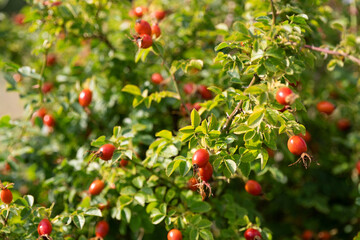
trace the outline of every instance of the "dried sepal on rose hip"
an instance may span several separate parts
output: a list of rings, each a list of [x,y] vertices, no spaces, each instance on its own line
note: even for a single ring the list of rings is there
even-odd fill
[[[283,88],[278,89],[276,95],[276,100],[279,104],[284,105],[284,106],[293,104],[296,99],[298,96],[295,94],[293,92],[290,88],[286,87],[281,87]]]
[[[52,239],[49,235],[51,234],[52,230],[52,226],[51,222],[47,219],[43,219],[39,222],[37,230],[39,235],[40,235],[39,239],[46,239],[50,240]]]
[[[135,41],[139,48],[146,49],[152,46],[153,42],[151,36],[147,34],[143,34],[139,36],[135,36]]]
[[[302,162],[305,168],[309,167],[312,161],[312,157],[307,153],[307,145],[305,141],[302,137],[295,135],[297,136],[292,136],[288,139],[287,146],[289,151],[293,154],[297,156],[299,156],[298,160],[293,163],[288,166],[291,166],[297,164],[297,163]],[[317,166],[318,165],[320,164],[316,162]]]
[[[111,160],[116,149],[116,147],[112,144],[108,143],[101,146],[98,151],[92,151],[93,155],[94,154],[91,158],[88,163],[89,164],[96,158],[98,157],[103,160],[106,161],[107,161]]]
[[[189,180],[188,185],[189,188],[194,191],[194,190],[198,189],[201,196],[202,196],[202,200],[205,200],[207,196],[211,196],[212,194],[212,190],[209,181],[212,177],[213,173],[213,168],[210,162],[209,161],[209,154],[206,149],[199,149],[195,153],[194,152],[192,164],[193,162],[193,168],[194,176],[196,176]]]

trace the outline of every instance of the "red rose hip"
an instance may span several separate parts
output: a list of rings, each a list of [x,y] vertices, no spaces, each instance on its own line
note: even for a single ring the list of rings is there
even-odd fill
[[[330,102],[326,101],[321,101],[317,104],[317,108],[319,112],[329,115],[332,114],[332,113],[335,109],[335,105]]]
[[[84,107],[85,107],[89,106],[92,100],[92,91],[90,89],[86,88],[87,89],[82,90],[79,96],[79,104]]]
[[[205,85],[201,85],[198,87],[198,91],[203,99],[208,100],[212,99],[212,94],[210,90],[209,91]]]
[[[104,182],[100,180],[94,180],[91,184],[89,188],[89,193],[92,195],[99,195],[105,186]]]
[[[201,168],[205,167],[207,164],[209,160],[209,154],[207,150],[205,149],[198,149],[194,154],[192,158],[192,165],[197,164],[198,167]]]
[[[147,21],[139,19],[139,20],[136,21],[135,27],[135,31],[140,35],[146,34],[150,36],[152,32],[151,30],[151,26],[150,25]]]
[[[133,11],[133,12],[137,17],[141,18],[143,15],[144,14],[143,9],[142,7],[136,7]]]
[[[322,231],[318,233],[318,239],[321,240],[330,240],[331,238],[331,236],[329,232],[327,231]]]
[[[144,34],[142,35],[136,39],[137,44],[139,48],[141,48],[145,49],[151,47],[153,42],[151,36],[147,34]]]
[[[56,64],[56,61],[57,59],[55,54],[50,53],[50,54],[47,55],[46,61],[46,65],[49,67],[50,67]]]
[[[158,24],[153,24],[151,28],[152,32],[152,36],[156,36],[154,37],[157,38],[161,35],[161,30]]]
[[[287,145],[290,152],[295,155],[300,155],[305,152],[307,151],[307,147],[306,143],[301,137],[297,136],[293,136],[289,138]]]
[[[261,239],[261,235],[259,231],[255,229],[251,228],[250,228],[246,230],[244,234],[245,239],[248,240],[259,240]]]
[[[53,84],[48,82],[45,82],[42,87],[42,92],[45,94],[50,93],[53,88]]]
[[[120,164],[122,167],[126,167],[128,165],[128,161],[124,159],[121,159]]]
[[[202,180],[206,182],[208,182],[211,178],[213,173],[213,169],[212,165],[208,162],[205,167],[201,168],[199,168],[199,175]]]
[[[169,231],[167,237],[168,240],[182,240],[182,235],[181,231],[180,231],[177,229],[173,229]]]
[[[6,204],[10,204],[12,201],[13,197],[12,193],[9,189],[5,188],[1,190],[0,195],[1,201]]]
[[[245,186],[245,190],[250,194],[255,196],[262,195],[263,191],[262,193],[262,188],[260,184],[256,181],[252,180],[250,180],[246,182]]]
[[[305,230],[302,235],[302,240],[312,240],[314,235],[314,233],[310,230]]]
[[[43,117],[43,121],[46,126],[50,127],[54,127],[55,125],[55,120],[51,115],[47,114]]]
[[[197,191],[197,185],[198,183],[195,177],[193,177],[189,179],[187,183],[187,187],[191,190],[193,191]]]
[[[154,12],[154,15],[156,19],[160,21],[161,20],[165,18],[166,14],[166,12],[162,10],[158,10]]]
[[[52,231],[52,227],[51,222],[47,219],[42,219],[39,224],[37,229],[40,236],[45,235],[50,235]]]
[[[276,99],[279,104],[283,105],[287,105],[291,104],[291,97],[293,94],[292,90],[290,88],[286,87],[283,87],[279,89],[276,94]]]
[[[99,152],[98,155],[99,153],[99,158],[106,161],[111,159],[115,150],[115,146],[111,144],[106,144],[102,146],[101,146],[98,152]]]
[[[159,73],[154,73],[153,75],[152,73],[151,80],[153,83],[158,85],[162,83],[164,79],[163,78],[161,74]]]
[[[358,172],[359,175],[360,173],[360,162],[359,160],[356,164],[356,168]]]
[[[188,95],[190,95],[194,93],[196,89],[196,85],[193,83],[186,83],[183,88],[184,92]]]
[[[347,131],[351,128],[351,124],[350,120],[349,120],[345,118],[338,120],[337,125],[338,129],[342,131]]]
[[[99,237],[103,238],[108,234],[109,230],[109,226],[107,222],[103,220],[99,222],[98,222],[95,229],[95,233],[97,237]]]
[[[311,141],[311,135],[307,130],[304,136],[302,133],[298,134],[298,136],[299,136],[305,140],[306,143],[307,141],[307,143]]]

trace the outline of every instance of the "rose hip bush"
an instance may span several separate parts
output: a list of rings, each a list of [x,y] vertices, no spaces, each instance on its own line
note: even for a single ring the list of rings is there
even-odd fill
[[[274,0],[224,1],[182,1],[166,0],[129,2],[116,0],[58,1],[28,0],[27,5],[16,15],[3,12],[0,25],[1,67],[8,91],[18,92],[24,105],[24,118],[12,119],[6,115],[0,117],[0,158],[1,178],[0,239],[240,239],[360,239],[359,180],[360,168],[359,89],[360,42],[356,1],[286,1]]]

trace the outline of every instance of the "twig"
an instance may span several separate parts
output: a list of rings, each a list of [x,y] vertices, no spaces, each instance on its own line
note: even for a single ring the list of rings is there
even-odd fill
[[[40,97],[40,102],[41,104],[44,100],[43,92],[42,91],[42,80],[46,66],[47,63],[48,49],[47,47],[45,50],[43,62],[42,67],[40,73],[40,79],[38,81]]]
[[[95,17],[98,27],[99,34],[97,35],[92,35],[93,38],[96,38],[100,40],[106,44],[111,50],[116,51],[116,49],[113,45],[109,40],[107,36],[103,31],[102,26],[102,24],[99,17],[100,11],[101,11],[103,6],[100,0],[99,6],[96,12]],[[106,3],[105,6],[107,3],[106,1]]]
[[[352,33],[356,33],[357,31],[357,13],[356,0],[353,0],[350,5],[349,7],[349,11],[351,20],[351,26],[350,30]]]
[[[228,117],[227,120],[222,128],[222,133],[227,133],[230,128],[230,127],[235,116],[238,114],[243,102],[243,100],[241,100],[237,105],[233,111]],[[256,75],[255,74],[248,86],[249,87],[253,85],[255,81],[256,77]]]
[[[360,59],[348,54],[343,52],[339,52],[327,49],[322,48],[309,45],[304,45],[304,47],[315,51],[322,52],[332,55],[337,55],[345,57],[354,62],[360,65]]]
[[[270,0],[271,7],[272,11],[272,17],[273,25],[276,25],[276,11],[273,0]]]
[[[181,102],[189,116],[191,115],[190,111],[187,107],[184,100],[181,95],[179,89],[178,84],[176,80],[175,76],[172,72],[171,74],[170,68],[167,65],[165,60],[163,56],[159,54],[163,61],[163,65],[164,65],[167,71],[171,77],[172,80],[175,87],[175,89],[179,96],[179,98]]]

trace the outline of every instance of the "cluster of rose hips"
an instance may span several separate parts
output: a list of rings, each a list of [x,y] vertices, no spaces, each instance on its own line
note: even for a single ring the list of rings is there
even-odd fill
[[[184,84],[183,89],[184,93],[190,97],[196,94],[198,94],[201,98],[205,100],[209,100],[213,98],[212,92],[204,85],[195,85],[197,84],[190,82],[192,83],[188,83]],[[190,112],[194,109],[199,110],[201,107],[200,102],[195,102],[194,104],[190,103],[185,103],[186,107]],[[184,106],[183,107],[182,105],[180,110],[182,115],[188,115]]]
[[[34,112],[31,119],[33,124],[35,123],[35,119],[38,118],[40,118],[43,122],[44,124],[50,128],[53,128],[55,125],[55,120],[52,115],[48,114],[47,115],[47,110],[45,108],[41,108]]]
[[[136,42],[139,48],[143,48],[145,49],[151,47],[153,43],[153,41],[152,37],[157,38],[161,35],[161,30],[159,26],[159,22],[166,16],[166,12],[162,10],[158,10],[154,12],[154,16],[156,20],[156,24],[155,22],[151,27],[148,22],[140,18],[142,18],[147,12],[148,14],[148,9],[145,7],[137,7],[131,11],[130,14],[131,16],[135,16],[139,19],[136,20],[135,27],[135,31],[136,31],[138,35],[134,36]]]
[[[316,240],[314,239],[323,240],[330,240],[331,238],[331,234],[327,231],[322,231],[317,234],[317,238],[316,239],[316,235],[313,231],[309,230],[305,230],[301,236],[302,240]]]
[[[197,84],[190,82],[192,83],[188,83],[184,84],[183,89],[183,90],[187,96],[188,95],[191,96],[197,93],[200,94],[201,98],[205,100],[209,100],[213,98],[212,93],[210,90],[208,90],[207,86],[203,85],[195,85]]]
[[[335,105],[328,101],[320,101],[316,106],[318,111],[326,115],[331,115],[335,109],[336,108]],[[342,118],[337,121],[337,126],[339,130],[344,131],[344,132],[349,130],[351,127],[351,123],[349,119],[345,118]]]
[[[95,152],[95,156],[96,156],[105,161],[108,161],[112,159],[114,152],[116,149],[114,145],[110,144],[103,144],[105,145],[101,146],[97,152]],[[105,186],[105,184],[102,180],[96,179],[91,184],[89,188],[89,194],[93,196],[98,195],[101,193]],[[103,220],[99,222],[98,222],[95,229],[96,237],[104,238],[108,233],[109,231],[109,226],[107,222]],[[99,204],[99,209],[102,210],[108,207],[109,207],[110,203],[109,202],[106,204]],[[124,167],[128,165],[128,161],[124,159],[123,158],[120,162],[120,166]]]
[[[305,167],[309,166],[310,163],[306,165],[305,158],[307,158],[311,163],[311,158],[307,153],[306,155],[307,147],[306,142],[308,142],[310,137],[310,133],[309,135],[308,131],[304,137],[301,133],[299,136],[291,136],[289,139],[287,144],[289,151],[295,155],[300,156],[299,160],[294,163],[296,163],[302,160]],[[293,103],[297,96],[293,92],[289,87],[283,87],[277,90],[276,99],[279,104],[284,105],[284,107],[281,111],[289,109],[291,104]],[[316,107],[319,112],[327,116],[331,115],[335,109],[335,105],[328,101],[321,101],[317,103]],[[351,127],[351,123],[348,119],[344,118],[337,121],[337,127],[342,131],[348,131]]]

